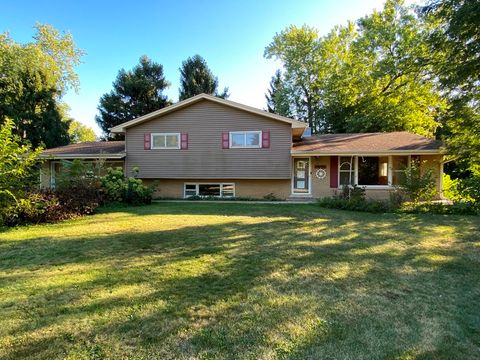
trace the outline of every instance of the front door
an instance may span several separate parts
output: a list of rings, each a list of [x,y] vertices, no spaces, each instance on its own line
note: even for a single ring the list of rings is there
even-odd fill
[[[309,192],[309,168],[310,168],[309,164],[310,158],[294,158],[293,163],[293,193],[304,194]]]

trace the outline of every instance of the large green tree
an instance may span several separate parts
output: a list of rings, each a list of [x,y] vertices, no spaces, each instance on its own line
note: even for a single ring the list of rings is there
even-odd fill
[[[90,127],[81,123],[81,122],[71,119],[70,126],[68,131],[70,138],[71,143],[78,143],[82,142],[95,141],[97,137],[94,130]]]
[[[224,88],[223,92],[219,93],[218,90],[218,78],[213,75],[206,62],[200,55],[195,55],[184,60],[180,69],[180,77],[179,100],[184,100],[199,94],[204,93],[216,96],[225,99],[229,97],[228,88]]]
[[[12,119],[14,123],[14,132],[25,142],[29,142],[35,147],[42,145],[50,147],[67,144],[69,140],[68,132],[69,122],[62,99],[67,90],[71,88],[78,89],[79,80],[74,68],[79,64],[83,53],[76,47],[71,34],[63,34],[49,25],[36,25],[36,32],[33,43],[21,44],[17,43],[6,33],[0,35],[0,123],[4,122],[7,117]]]
[[[128,71],[121,69],[118,74],[116,79],[113,84],[113,90],[105,94],[100,98],[100,102],[98,108],[99,114],[96,118],[97,123],[103,131],[106,139],[118,139],[123,138],[122,136],[110,134],[109,130],[114,126],[141,116],[151,112],[165,107],[171,104],[164,92],[171,85],[165,78],[162,65],[151,60],[146,56],[142,56],[138,64],[133,69]]]
[[[420,11],[429,27],[429,39],[431,58],[442,90],[449,102],[449,108],[443,118],[443,136],[460,169],[470,169],[480,173],[480,29],[480,2],[475,0],[431,0]]]
[[[428,136],[433,136],[439,124],[438,117],[446,105],[432,80],[428,57],[429,51],[423,26],[413,10],[404,6],[402,0],[388,0],[383,10],[364,17],[357,22],[335,27],[328,35],[321,37],[315,29],[305,26],[299,28],[291,26],[275,36],[271,44],[266,48],[265,56],[280,59],[284,66],[286,86],[296,117],[307,122],[314,132],[361,132],[406,130]]]
[[[292,112],[290,103],[290,99],[288,97],[288,92],[285,88],[285,82],[283,78],[280,70],[277,70],[272,78],[270,82],[270,87],[265,95],[267,102],[267,111],[269,112],[288,117],[292,117]]]

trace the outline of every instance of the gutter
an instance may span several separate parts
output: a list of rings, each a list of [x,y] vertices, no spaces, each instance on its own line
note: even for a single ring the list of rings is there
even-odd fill
[[[40,155],[39,157],[43,159],[51,160],[62,159],[122,159],[126,157],[126,153],[120,154],[107,154],[104,153],[100,154],[62,154]]]

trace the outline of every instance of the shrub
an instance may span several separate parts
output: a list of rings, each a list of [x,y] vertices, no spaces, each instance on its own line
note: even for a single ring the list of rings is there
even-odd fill
[[[443,174],[442,180],[443,186],[443,193],[444,197],[453,201],[461,201],[462,197],[459,192],[458,187],[460,180],[458,179],[453,179],[447,174]]]
[[[405,197],[404,193],[400,190],[396,188],[392,191],[389,192],[389,202],[391,207],[394,208],[400,208],[405,201]]]
[[[471,174],[468,178],[462,179],[458,182],[457,187],[458,193],[462,201],[469,203],[478,210],[480,210],[480,174]]]
[[[106,201],[113,202],[124,202],[133,205],[138,205],[151,203],[153,193],[157,184],[155,183],[150,186],[145,186],[142,180],[137,178],[138,174],[138,168],[133,168],[133,176],[126,178],[124,176],[122,168],[119,167],[114,169],[110,168],[107,169],[107,174],[101,178],[101,185],[105,194]]]
[[[65,211],[59,199],[53,191],[42,191],[27,194],[24,198],[18,200],[15,204],[8,207],[5,212],[4,217],[4,224],[8,226],[14,226],[24,224],[34,223],[51,222],[66,219],[72,216],[72,215]]]
[[[399,212],[406,213],[418,213],[441,214],[471,215],[474,215],[478,213],[478,209],[474,207],[473,203],[465,202],[455,202],[451,205],[437,202],[427,202],[421,203],[409,202],[405,202],[399,210]]]
[[[361,187],[357,185],[349,186],[351,185],[343,185],[342,190],[342,191],[339,196],[342,198],[354,203],[361,203],[365,201],[366,192],[364,187]]]
[[[123,202],[124,186],[124,180],[125,180],[122,168],[118,167],[116,168],[108,168],[106,175],[101,178],[101,185],[104,191],[106,201],[111,202]]]
[[[334,197],[328,197],[319,199],[318,203],[321,207],[337,209],[346,210],[368,212],[377,213],[391,212],[393,209],[388,201],[375,200],[369,199],[367,200],[365,199],[361,201],[357,199],[353,201],[340,196]]]
[[[430,167],[422,170],[420,161],[412,161],[409,167],[404,170],[405,176],[401,177],[401,181],[398,189],[403,192],[404,196],[409,200],[415,202],[432,200],[437,193],[434,175],[434,169]]]
[[[64,161],[62,164],[62,170],[57,177],[55,192],[66,212],[71,214],[80,215],[92,214],[95,210],[103,201],[103,196],[98,175],[103,165],[103,162],[88,163],[77,159],[72,161]]]

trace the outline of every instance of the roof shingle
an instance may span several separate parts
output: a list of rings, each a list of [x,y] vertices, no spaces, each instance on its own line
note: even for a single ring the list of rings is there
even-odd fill
[[[370,153],[393,152],[416,151],[441,151],[442,142],[428,138],[407,132],[388,132],[384,133],[355,133],[333,134],[323,134],[311,136],[293,144],[292,149],[295,152],[342,153]]]
[[[45,150],[42,154],[43,157],[56,156],[60,156],[64,157],[70,155],[84,155],[88,156],[101,155],[125,155],[125,141],[105,141],[101,142],[98,142],[85,142],[58,147]]]

